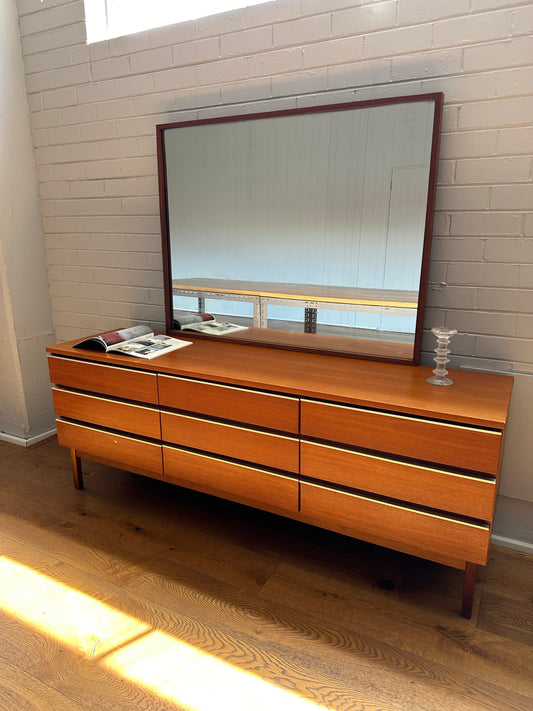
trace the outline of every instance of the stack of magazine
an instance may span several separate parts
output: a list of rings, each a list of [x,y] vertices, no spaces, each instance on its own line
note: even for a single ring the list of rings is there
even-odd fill
[[[76,343],[74,347],[117,353],[141,358],[150,359],[190,345],[193,343],[165,335],[157,335],[146,325],[139,325],[128,328],[94,336]]]

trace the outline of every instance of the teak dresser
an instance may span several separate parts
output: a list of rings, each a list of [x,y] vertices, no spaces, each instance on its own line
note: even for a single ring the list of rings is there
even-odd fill
[[[196,339],[192,346],[149,360],[72,348],[76,340],[48,348],[59,443],[71,449],[75,487],[83,487],[81,459],[85,458],[205,492],[464,570],[465,574],[461,615],[471,617],[477,565],[487,562],[502,450],[502,443],[513,380],[507,376],[451,370],[454,386],[440,387],[426,383],[432,368],[374,362],[324,355]]]

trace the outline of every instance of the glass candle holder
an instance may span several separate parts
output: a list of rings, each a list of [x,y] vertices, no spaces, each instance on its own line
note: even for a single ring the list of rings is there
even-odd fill
[[[443,327],[434,327],[431,332],[437,337],[437,345],[435,349],[436,356],[434,358],[437,367],[433,371],[434,375],[426,380],[429,384],[445,386],[452,385],[454,381],[446,377],[448,372],[445,368],[446,363],[450,360],[446,357],[450,352],[448,347],[450,342],[451,337],[457,333],[457,329],[450,329]]]

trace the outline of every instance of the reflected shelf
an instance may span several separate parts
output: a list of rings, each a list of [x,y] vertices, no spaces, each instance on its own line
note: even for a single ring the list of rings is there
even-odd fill
[[[316,333],[316,312],[319,305],[324,308],[384,313],[415,317],[418,304],[418,292],[404,290],[364,289],[353,287],[282,283],[206,278],[188,278],[172,281],[173,294],[177,296],[197,297],[199,312],[204,311],[204,298],[250,301],[253,305],[253,326],[257,328],[268,328],[267,308],[268,304],[300,306],[306,310],[306,332]]]

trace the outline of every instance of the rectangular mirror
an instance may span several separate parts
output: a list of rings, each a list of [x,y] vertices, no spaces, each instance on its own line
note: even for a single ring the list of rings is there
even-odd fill
[[[210,338],[414,364],[419,360],[433,215],[443,94],[416,96],[157,125],[162,238],[168,332],[176,336],[180,326],[207,313],[219,321],[242,327],[238,329],[212,330],[216,336],[187,330],[187,337]]]

